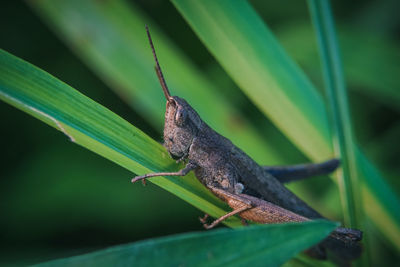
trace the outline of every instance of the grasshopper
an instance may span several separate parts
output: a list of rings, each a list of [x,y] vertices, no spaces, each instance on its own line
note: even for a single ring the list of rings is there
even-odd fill
[[[163,172],[147,174],[133,178],[133,182],[157,176],[184,176],[193,171],[198,179],[213,193],[228,204],[234,210],[209,225],[203,221],[206,228],[212,228],[220,222],[229,217],[236,214],[245,219],[261,223],[300,222],[323,217],[285,187],[282,183],[302,179],[314,175],[325,174],[335,170],[339,164],[339,160],[334,159],[318,164],[308,164],[289,166],[260,166],[251,158],[228,139],[219,134],[207,125],[193,108],[182,98],[171,95],[162,72],[147,25],[146,30],[156,65],[155,70],[167,101],[166,105],[164,135],[164,145],[173,159],[186,162],[185,167],[177,172]],[[353,229],[338,228],[319,246],[314,249],[314,256],[321,258],[325,257],[325,248],[333,247],[337,251],[344,255],[342,258],[352,259],[358,257],[361,252],[360,246],[357,241],[361,240],[361,231]]]

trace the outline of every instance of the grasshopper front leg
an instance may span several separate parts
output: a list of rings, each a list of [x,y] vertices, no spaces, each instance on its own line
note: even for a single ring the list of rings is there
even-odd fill
[[[184,168],[176,172],[163,172],[146,174],[141,176],[137,176],[132,179],[131,182],[134,183],[140,180],[144,181],[146,179],[151,177],[164,176],[184,176],[188,174],[188,173],[198,167],[197,166],[197,165],[193,163],[189,162]]]

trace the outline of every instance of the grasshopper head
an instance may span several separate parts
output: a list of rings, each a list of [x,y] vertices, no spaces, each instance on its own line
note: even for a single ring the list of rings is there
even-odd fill
[[[194,138],[199,131],[202,121],[197,113],[185,100],[176,96],[172,96],[167,101],[165,117],[164,136],[164,145],[169,152],[172,158],[177,159],[185,158],[188,155],[190,146]]]
[[[164,94],[167,101],[165,117],[164,138],[164,144],[173,159],[182,159],[188,156],[190,146],[202,123],[200,118],[195,110],[183,99],[176,96],[171,96],[168,87],[166,83],[157,58],[155,50],[148,27],[146,26],[146,30],[156,65],[155,66],[155,70]]]

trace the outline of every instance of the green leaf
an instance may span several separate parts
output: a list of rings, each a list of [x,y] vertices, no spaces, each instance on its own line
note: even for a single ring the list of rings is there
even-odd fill
[[[190,1],[172,0],[174,4],[202,41],[231,77],[258,107],[276,124],[279,129],[303,151],[307,156],[314,160],[319,160],[333,157],[329,123],[326,110],[321,97],[301,70],[286,53],[261,19],[246,1]],[[363,193],[363,204],[367,214],[382,233],[399,249],[400,229],[400,202],[398,198],[388,186],[379,172],[355,146],[359,171],[361,175],[362,184],[358,185]]]
[[[300,252],[310,247],[328,235],[338,224],[326,221],[313,221],[302,223],[252,226],[233,230],[229,229],[214,230],[205,232],[198,232],[155,239],[119,246],[84,255],[47,262],[36,266],[131,266],[250,266],[279,266]]]
[[[175,171],[183,166],[175,163],[164,148],[145,134],[109,110],[83,95],[69,86],[45,72],[26,62],[0,49],[0,99],[30,114],[62,132],[72,141],[102,156],[139,175],[151,172],[170,171]],[[227,209],[225,205],[209,192],[200,183],[191,173],[184,179],[177,177],[154,177],[151,181],[181,198],[214,217],[218,217],[226,213]],[[233,218],[225,223],[232,227],[239,226],[240,220]]]

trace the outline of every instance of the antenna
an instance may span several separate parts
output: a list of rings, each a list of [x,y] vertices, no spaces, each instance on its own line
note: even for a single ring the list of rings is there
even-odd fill
[[[159,80],[165,96],[168,101],[169,101],[171,97],[168,87],[166,83],[158,61],[155,50],[150,33],[147,24],[145,27],[150,44],[156,64],[155,69],[157,76]]]

